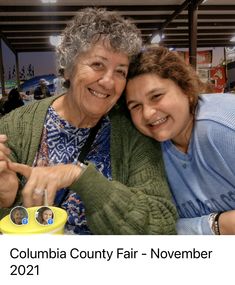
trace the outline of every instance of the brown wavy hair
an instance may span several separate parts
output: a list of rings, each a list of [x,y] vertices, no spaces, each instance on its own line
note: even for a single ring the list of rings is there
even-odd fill
[[[188,97],[189,101],[190,109],[191,114],[195,114],[195,110],[198,102],[198,96],[199,94],[207,91],[207,85],[200,80],[196,72],[190,65],[186,63],[181,55],[175,51],[170,51],[166,48],[161,46],[155,45],[150,45],[143,48],[136,58],[131,62],[129,69],[128,76],[128,80],[140,75],[148,73],[155,74],[160,77],[165,79],[169,79],[175,82]]]

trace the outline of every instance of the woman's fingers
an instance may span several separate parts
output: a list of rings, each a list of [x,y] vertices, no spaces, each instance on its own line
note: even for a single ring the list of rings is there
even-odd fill
[[[10,162],[8,163],[9,169],[22,175],[27,179],[29,179],[30,176],[32,172],[32,167],[26,165],[13,162]]]
[[[8,156],[10,155],[11,151],[11,150],[2,143],[0,143],[0,152],[5,155]]]
[[[0,173],[5,172],[3,171],[7,171],[9,170],[8,163],[9,161],[10,163],[10,160],[6,154],[1,151],[0,152]]]
[[[24,204],[27,207],[38,206],[43,205],[44,199],[44,192],[46,188],[47,182],[47,181],[44,168],[38,167],[34,168],[26,166],[26,165],[15,166],[19,169],[16,170],[27,178],[27,182],[22,192]]]
[[[72,164],[68,164],[64,165],[63,164],[49,167],[32,167],[22,164],[17,163],[9,162],[9,169],[22,175],[28,180],[22,192],[24,205],[27,207],[36,206],[44,204],[44,195],[46,189],[47,191],[47,199],[48,205],[52,205],[54,201],[55,197],[57,191],[63,188],[68,187],[78,178],[81,173],[82,169],[79,167]]]
[[[7,136],[3,134],[0,134],[0,207],[11,207],[15,199],[18,187],[18,180],[15,172],[9,169],[9,163],[11,162],[9,158],[11,151],[5,144],[7,141]]]
[[[37,206],[44,205],[46,206],[55,204],[54,203],[54,201],[57,189],[52,186],[50,186],[39,185],[32,187],[27,183],[22,193],[23,197],[24,205],[26,207]]]
[[[7,161],[5,162],[10,161],[9,157],[7,156],[9,155],[4,152],[0,150],[0,161]]]
[[[48,185],[46,190],[45,188],[46,192],[47,191],[46,193],[47,197],[45,198],[47,198],[45,202],[47,202],[48,205],[53,205],[54,203],[55,198],[57,190],[60,190],[58,189],[57,189],[53,186],[55,185]]]
[[[24,207],[38,206],[43,204],[43,190],[44,186],[39,184],[37,176],[31,174],[33,173],[33,168],[29,166],[22,164],[10,162],[9,165],[9,169],[22,175],[27,179],[27,182],[22,192]],[[41,183],[43,183],[43,180],[41,180]]]
[[[8,170],[8,165],[6,161],[0,161],[0,173],[4,172],[4,171]]]
[[[53,204],[56,192],[58,190],[55,184],[55,181],[60,178],[56,174],[56,167],[31,167],[23,164],[15,163],[9,163],[9,168],[14,171],[24,176],[28,180],[22,192],[24,206],[29,207],[43,205],[45,197],[45,189],[47,192],[47,202],[50,206]],[[53,177],[53,182],[52,180]]]
[[[39,206],[43,204],[43,194],[44,196],[43,184],[42,186],[38,185],[36,186],[37,182],[36,184],[31,178],[26,184],[22,192],[23,199],[23,203],[25,207]]]
[[[1,135],[0,133],[0,173],[1,173],[8,170],[8,166],[7,162],[10,161],[9,157],[7,156],[9,156],[11,151],[10,150],[10,149],[6,147],[4,143],[8,140],[7,139],[6,135]]]
[[[5,144],[7,140],[7,136],[2,134],[0,134],[0,152],[2,152],[6,155],[9,155],[11,151],[10,150]]]

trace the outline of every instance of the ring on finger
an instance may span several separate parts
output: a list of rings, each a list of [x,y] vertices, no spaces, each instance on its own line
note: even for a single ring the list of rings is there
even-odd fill
[[[42,196],[44,195],[44,189],[36,188],[34,190],[34,194]]]

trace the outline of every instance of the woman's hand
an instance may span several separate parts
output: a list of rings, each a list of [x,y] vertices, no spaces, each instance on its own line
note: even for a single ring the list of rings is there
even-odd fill
[[[17,176],[15,172],[9,169],[9,164],[10,160],[9,157],[10,153],[10,149],[5,146],[6,140],[7,142],[7,136],[2,134],[0,136],[0,207],[10,207],[13,203],[15,201],[16,195],[18,188],[18,180]]]
[[[81,167],[71,164],[60,164],[55,166],[45,167],[31,167],[23,164],[13,163],[9,163],[10,169],[26,177],[27,182],[22,192],[24,206],[27,207],[43,205],[43,199],[44,191],[47,190],[48,205],[53,205],[54,199],[57,191],[62,188],[70,186],[80,175],[82,171]]]
[[[235,233],[235,210],[230,210],[232,211],[228,211],[221,214],[219,218],[219,224],[220,234],[223,235],[234,235]]]

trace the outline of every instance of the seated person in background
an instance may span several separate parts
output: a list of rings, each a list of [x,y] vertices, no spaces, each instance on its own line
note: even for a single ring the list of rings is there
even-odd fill
[[[9,117],[0,121],[0,134],[5,134],[0,137],[0,207],[10,207],[16,203],[23,202],[26,207],[42,205],[44,189],[47,189],[48,205],[55,205],[67,210],[68,220],[65,227],[65,232],[71,234],[176,234],[175,225],[177,216],[167,184],[160,147],[156,142],[140,134],[115,106],[125,87],[130,59],[140,51],[142,42],[138,29],[129,21],[124,19],[116,13],[102,9],[88,8],[79,11],[64,32],[62,41],[57,50],[58,62],[65,72],[68,89],[65,94],[32,103],[20,112],[15,112]],[[21,174],[19,184],[16,173]]]
[[[146,47],[130,67],[126,92],[126,102],[134,124],[139,131],[161,143],[164,161],[169,183],[180,218],[177,224],[178,234],[235,234],[235,112],[235,97],[230,94],[211,94],[199,95],[204,91],[204,87],[193,68],[186,64],[178,54],[165,48],[153,45]]]
[[[34,98],[35,100],[39,100],[43,99],[47,97],[50,97],[51,96],[48,86],[47,88],[48,83],[45,79],[41,78],[43,79],[40,79],[39,84],[34,91]]]
[[[15,109],[24,105],[24,103],[18,90],[16,89],[18,88],[14,88],[9,92],[8,97],[8,98],[3,105],[3,110],[4,114],[6,114],[10,112]]]
[[[31,90],[27,90],[23,96],[24,103],[25,105],[33,101],[34,99],[34,95],[29,91]]]

